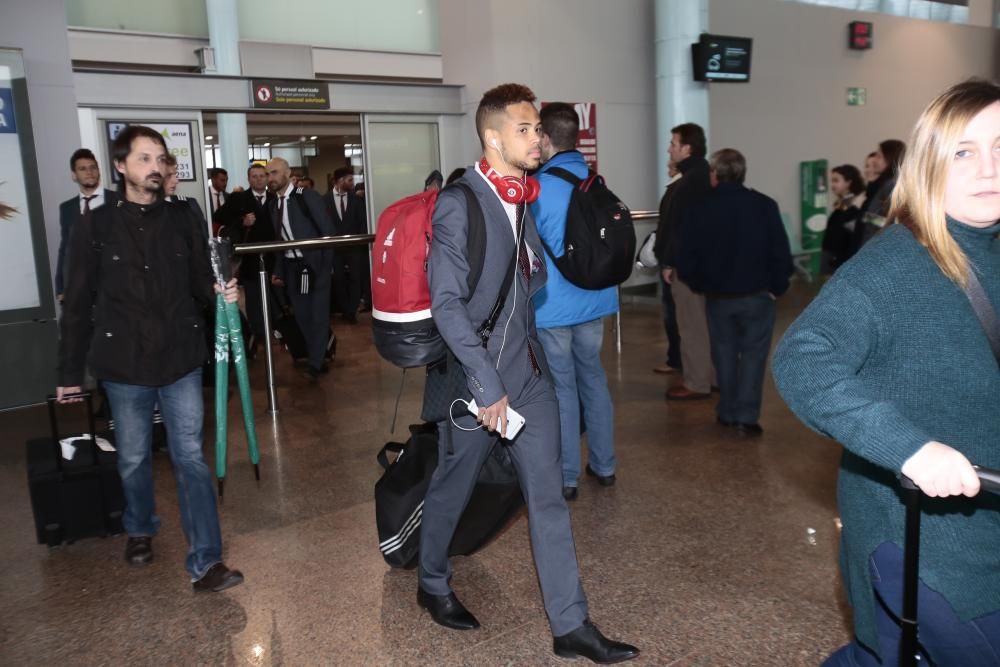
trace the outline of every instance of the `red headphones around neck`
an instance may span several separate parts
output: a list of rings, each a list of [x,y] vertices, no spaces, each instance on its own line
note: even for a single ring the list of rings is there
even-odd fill
[[[495,171],[488,163],[484,156],[479,163],[481,171],[493,185],[501,199],[507,203],[518,204],[523,202],[532,203],[537,199],[540,191],[540,186],[537,180],[530,176],[526,176],[523,180],[514,176],[504,176]]]

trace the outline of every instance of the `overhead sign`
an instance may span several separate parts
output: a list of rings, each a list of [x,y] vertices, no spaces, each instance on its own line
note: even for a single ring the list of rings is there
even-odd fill
[[[325,82],[269,79],[251,79],[251,99],[253,108],[314,110],[319,109],[325,110],[330,108],[329,87]]]
[[[140,120],[106,121],[106,130],[108,141],[109,153],[111,144],[122,130],[130,125],[143,125],[151,128],[163,136],[169,153],[177,159],[177,176],[180,181],[196,181],[194,154],[191,124],[186,122],[167,122]],[[117,182],[120,176],[113,165],[113,159],[109,156],[109,162],[112,166],[112,179]]]
[[[575,149],[582,153],[589,168],[596,172],[598,171],[597,142],[596,103],[570,103],[578,114],[579,130]],[[551,102],[542,102],[541,107],[547,106]]]

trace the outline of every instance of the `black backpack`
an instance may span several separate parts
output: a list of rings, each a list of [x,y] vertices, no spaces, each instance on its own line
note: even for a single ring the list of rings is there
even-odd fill
[[[630,211],[606,185],[603,178],[592,170],[584,180],[564,169],[552,168],[545,172],[571,183],[574,187],[569,201],[564,238],[564,253],[559,258],[543,240],[543,246],[562,275],[573,284],[584,289],[597,290],[620,284],[631,275],[636,251],[636,238]]]

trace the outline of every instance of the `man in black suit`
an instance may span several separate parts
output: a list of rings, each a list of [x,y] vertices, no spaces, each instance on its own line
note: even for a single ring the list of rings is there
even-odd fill
[[[329,248],[316,249],[292,249],[276,254],[275,271],[271,281],[276,285],[285,286],[294,311],[295,318],[306,341],[310,376],[315,378],[329,369],[325,359],[330,325],[330,303],[332,252]],[[333,225],[325,210],[322,197],[314,191],[295,187],[291,180],[291,172],[287,161],[281,158],[272,158],[267,165],[268,187],[275,196],[267,206],[278,237],[284,240],[298,240],[334,235]]]
[[[336,304],[346,321],[353,324],[357,322],[357,314],[363,295],[370,293],[370,285],[365,289],[369,279],[368,249],[364,246],[338,248],[334,264],[334,288],[336,292]],[[334,171],[331,190],[324,197],[327,212],[334,225],[337,235],[368,234],[368,229],[365,202],[354,193],[354,179],[353,170],[349,167],[343,167]]]
[[[100,168],[92,151],[81,147],[72,154],[70,161],[72,180],[78,185],[79,194],[61,203],[59,208],[60,230],[60,244],[58,252],[55,282],[57,298],[61,303],[65,292],[64,277],[64,259],[70,232],[75,223],[91,211],[105,204],[114,204],[118,195],[113,191],[101,187]]]
[[[230,193],[224,205],[213,215],[213,221],[221,226],[220,234],[235,244],[269,242],[277,238],[269,209],[271,201],[275,198],[273,193],[269,193],[267,187],[268,178],[267,171],[263,165],[255,164],[249,167],[247,173],[249,187],[244,191]],[[255,342],[269,340],[264,324],[263,303],[260,288],[258,255],[242,256],[237,273],[240,285],[244,288],[247,315],[255,335]],[[275,261],[274,253],[266,253],[264,257],[266,270],[273,274]],[[249,357],[255,354],[250,350]]]

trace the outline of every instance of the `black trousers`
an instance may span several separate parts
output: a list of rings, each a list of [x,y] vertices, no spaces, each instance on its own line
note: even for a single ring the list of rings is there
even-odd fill
[[[348,317],[355,316],[358,310],[360,301],[364,296],[366,303],[371,304],[369,257],[367,247],[337,249],[334,261],[334,280],[335,308]]]

